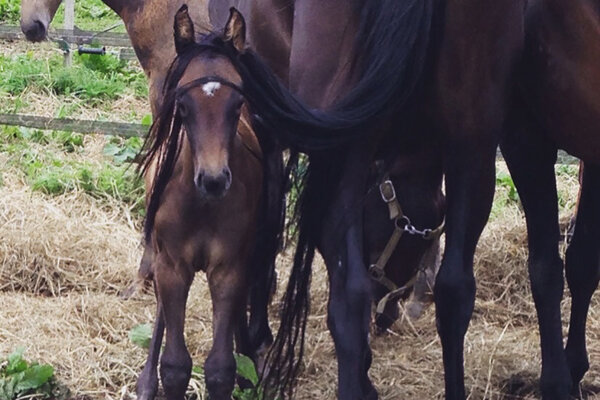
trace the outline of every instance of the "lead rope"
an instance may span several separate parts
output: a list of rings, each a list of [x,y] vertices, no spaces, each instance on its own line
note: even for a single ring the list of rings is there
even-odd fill
[[[395,283],[385,276],[385,267],[396,248],[400,239],[405,232],[412,235],[420,236],[425,240],[437,240],[445,230],[445,218],[436,229],[425,229],[421,231],[415,228],[408,217],[404,214],[400,204],[397,198],[394,186],[387,173],[383,178],[383,182],[379,186],[380,195],[388,207],[390,220],[394,221],[394,231],[383,251],[376,262],[369,267],[368,272],[372,279],[386,287],[390,292],[379,301],[376,310],[377,315],[383,314],[388,302],[397,300],[412,289],[418,278],[418,274],[424,272],[420,267],[418,272],[404,285],[399,288]]]

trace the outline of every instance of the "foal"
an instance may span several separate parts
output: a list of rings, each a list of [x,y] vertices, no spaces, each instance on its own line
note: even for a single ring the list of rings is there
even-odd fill
[[[211,399],[230,399],[235,379],[235,363],[233,355],[234,333],[242,333],[241,350],[246,319],[246,302],[251,274],[249,263],[254,244],[263,176],[260,147],[244,116],[244,99],[240,90],[241,79],[229,61],[205,48],[199,51],[195,44],[194,26],[184,5],[175,16],[174,31],[177,54],[166,81],[159,117],[152,127],[149,138],[149,149],[144,161],[146,171],[154,164],[165,163],[165,147],[157,143],[157,138],[169,136],[167,146],[178,147],[170,178],[156,172],[152,191],[162,193],[157,199],[150,195],[145,235],[153,250],[154,285],[158,303],[156,321],[147,362],[139,378],[137,387],[138,399],[154,399],[158,386],[157,366],[163,334],[166,327],[166,343],[161,360],[160,372],[165,393],[168,399],[183,399],[191,373],[192,361],[184,341],[184,324],[187,295],[196,271],[203,270],[207,274],[213,306],[213,346],[205,363],[206,384]],[[232,46],[243,46],[243,32],[237,32],[233,22],[227,24],[224,40]]]

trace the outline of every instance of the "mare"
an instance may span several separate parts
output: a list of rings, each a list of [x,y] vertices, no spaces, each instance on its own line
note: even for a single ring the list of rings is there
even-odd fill
[[[260,266],[252,265],[252,253],[256,237],[263,177],[262,154],[258,141],[250,127],[242,93],[240,76],[226,58],[206,48],[196,47],[194,29],[186,5],[175,15],[174,40],[177,53],[165,81],[164,97],[147,140],[147,151],[142,164],[145,171],[153,175],[145,236],[153,250],[152,267],[158,306],[155,325],[147,361],[138,381],[138,399],[154,399],[158,388],[157,366],[164,332],[166,328],[166,342],[160,362],[163,386],[167,399],[184,399],[192,367],[192,360],[185,344],[184,331],[186,301],[196,270],[206,271],[213,307],[213,344],[204,366],[207,390],[211,399],[220,400],[230,399],[234,387],[236,366],[233,354],[234,334],[240,352],[248,345],[244,332],[246,321],[246,301],[251,279]],[[234,19],[228,24],[223,40],[230,46],[243,47],[243,35],[236,31]],[[169,180],[161,178],[161,166],[171,154],[175,156]],[[176,153],[166,153],[160,137],[169,137]],[[172,373],[173,368],[185,369],[185,375]]]
[[[600,154],[599,123],[600,8],[594,0],[424,0],[342,1],[233,0],[249,17],[249,33],[258,52],[278,51],[260,36],[285,31],[289,47],[280,53],[260,55],[274,66],[287,66],[289,88],[310,106],[327,110],[309,115],[319,120],[283,136],[286,143],[309,153],[311,161],[309,181],[306,188],[299,246],[288,292],[283,323],[272,353],[273,364],[289,367],[275,380],[284,386],[294,380],[294,357],[302,353],[301,333],[306,316],[308,279],[314,249],[318,247],[327,262],[331,289],[328,321],[338,355],[339,399],[373,399],[378,396],[368,376],[371,354],[368,343],[369,279],[365,271],[362,221],[352,211],[365,191],[367,171],[381,137],[395,137],[398,151],[410,154],[418,144],[429,149],[435,142],[441,149],[446,186],[446,246],[435,289],[437,325],[443,350],[446,399],[464,399],[464,337],[474,308],[475,290],[472,255],[489,215],[494,189],[495,150],[499,142],[523,201],[529,236],[529,268],[532,291],[538,314],[542,352],[541,391],[544,399],[567,399],[589,367],[585,342],[585,323],[591,296],[599,280],[597,203]],[[575,232],[566,257],[566,276],[573,299],[568,341],[563,349],[560,306],[563,287],[563,265],[558,253],[557,199],[553,167],[559,147],[584,161],[583,184]],[[230,5],[214,0],[209,3],[212,20]],[[265,24],[259,12],[267,7],[279,17]],[[297,345],[298,354],[288,349]],[[337,221],[346,221],[341,229]]]
[[[263,352],[272,341],[272,335],[268,322],[267,309],[274,280],[275,258],[280,246],[280,233],[285,207],[282,190],[284,186],[282,157],[269,138],[263,135],[259,138],[263,150],[265,181],[259,229],[260,240],[256,241],[256,247],[254,251],[255,264],[264,266],[257,273],[250,295],[251,313],[249,327],[254,349],[252,351],[254,360],[259,361]],[[158,117],[157,113],[162,99],[162,90],[171,62],[176,54],[171,23],[177,10],[182,6],[184,0],[102,0],[106,5],[119,15],[123,21],[138,59],[149,81],[150,103],[154,119]],[[28,40],[39,41],[46,39],[49,26],[62,0],[21,0],[21,27]],[[151,261],[153,256],[151,246],[146,246],[136,281],[127,291],[127,296],[152,279]],[[197,0],[189,11],[195,22],[205,31],[209,25],[206,0]],[[152,177],[146,177],[146,186],[149,192]]]
[[[574,396],[581,397],[580,383],[589,366],[586,344],[586,321],[591,299],[600,279],[600,207],[600,95],[600,7],[598,2],[585,0],[566,1],[552,0],[535,0],[528,3],[525,15],[525,45],[522,59],[518,66],[514,94],[507,121],[507,132],[501,143],[501,148],[520,196],[527,220],[529,252],[529,269],[531,285],[539,320],[542,354],[542,372],[541,385],[544,398],[566,399],[570,390]],[[566,255],[564,267],[558,251],[559,236],[557,198],[554,168],[558,149],[563,149],[583,161],[580,196],[578,202],[575,227]],[[572,299],[567,343],[563,351],[563,343],[560,304],[564,288],[563,268],[565,273]]]

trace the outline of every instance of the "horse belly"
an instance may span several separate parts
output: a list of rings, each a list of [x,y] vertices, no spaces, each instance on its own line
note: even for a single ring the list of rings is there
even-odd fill
[[[598,16],[589,9],[589,4],[582,1],[575,1],[568,6],[560,2],[545,1],[529,15],[528,37],[523,67],[524,73],[520,83],[523,95],[529,104],[538,123],[556,146],[585,161],[600,162],[600,39],[600,22]]]

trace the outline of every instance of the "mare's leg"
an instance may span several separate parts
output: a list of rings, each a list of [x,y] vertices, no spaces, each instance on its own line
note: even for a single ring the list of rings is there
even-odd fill
[[[586,164],[583,173],[583,180],[574,234],[566,256],[566,275],[572,297],[572,302],[568,341],[566,348],[566,355],[571,373],[574,389],[578,391],[578,385],[589,368],[585,337],[587,316],[591,298],[598,285],[600,277],[600,253],[599,249],[600,237],[600,166]]]
[[[236,366],[233,354],[233,347],[234,331],[239,320],[240,311],[244,309],[247,290],[245,282],[245,264],[235,263],[225,263],[209,269],[207,274],[213,307],[213,345],[205,362],[205,377],[207,389],[212,400],[230,400],[234,386]]]
[[[557,151],[556,147],[542,138],[534,129],[523,130],[520,125],[510,126],[502,145],[502,151],[521,199],[527,220],[529,255],[528,264],[532,293],[536,307],[540,332],[542,359],[541,390],[544,399],[567,399],[570,390],[571,382],[563,349],[560,304],[563,292],[563,264],[558,251],[559,234],[557,196],[554,167]]]
[[[184,333],[185,310],[189,289],[193,279],[193,272],[185,266],[172,264],[158,254],[154,272],[155,276],[156,288],[161,304],[166,326],[166,339],[164,351],[160,363],[160,375],[167,400],[183,400],[191,376],[192,360],[185,344]]]
[[[495,182],[495,153],[501,130],[508,93],[508,82],[523,41],[523,3],[510,0],[453,0],[446,2],[445,26],[436,73],[437,97],[441,113],[440,126],[445,134],[443,143],[447,193],[446,246],[442,264],[436,280],[434,297],[436,305],[437,326],[443,349],[446,399],[461,399],[465,398],[464,377],[464,338],[474,308],[475,286],[473,263],[474,252],[482,230],[486,223],[491,209]]]
[[[248,355],[252,357],[261,372],[269,346],[274,342],[268,319],[268,307],[270,303],[275,277],[275,261],[279,250],[284,220],[285,207],[284,188],[284,170],[281,148],[267,138],[261,138],[261,146],[264,156],[264,181],[258,229],[252,260],[253,281],[250,291],[250,315],[248,327],[249,343]]]
[[[156,318],[148,355],[146,363],[137,381],[136,391],[138,400],[153,400],[155,397],[158,390],[158,374],[157,369],[162,341],[165,327],[165,322],[161,304],[157,295],[157,305]]]
[[[340,182],[339,189],[330,208],[330,214],[325,221],[320,248],[328,268],[330,284],[330,293],[328,307],[328,326],[334,340],[338,364],[338,397],[343,400],[364,399],[377,399],[377,394],[368,376],[372,356],[368,341],[371,313],[371,283],[364,261],[363,246],[362,205],[368,174],[368,158],[366,154],[361,154],[361,147],[357,146],[346,153],[358,156],[349,159]]]

